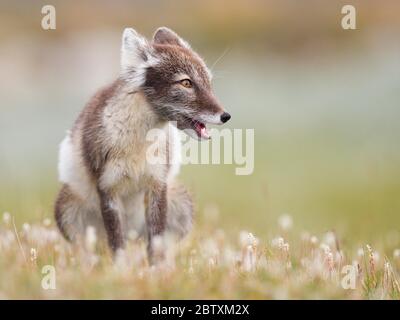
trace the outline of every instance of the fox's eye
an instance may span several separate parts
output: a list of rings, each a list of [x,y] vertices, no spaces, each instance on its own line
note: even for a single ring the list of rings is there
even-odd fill
[[[188,79],[183,79],[185,80],[181,80],[180,83],[181,85],[187,88],[191,88],[192,86],[192,82]]]

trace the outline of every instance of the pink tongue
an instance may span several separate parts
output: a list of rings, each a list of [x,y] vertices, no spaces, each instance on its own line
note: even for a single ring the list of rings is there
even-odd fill
[[[210,138],[205,125],[202,123],[197,123],[196,125],[197,129],[199,132],[201,137],[207,139],[209,139]]]
[[[209,137],[207,130],[205,126],[203,126],[200,131],[202,137],[203,137],[208,139]]]

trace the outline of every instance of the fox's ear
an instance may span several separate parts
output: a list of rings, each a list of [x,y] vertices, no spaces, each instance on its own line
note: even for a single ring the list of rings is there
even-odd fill
[[[121,69],[125,70],[130,67],[138,67],[149,59],[150,47],[146,39],[131,28],[126,28],[123,33],[122,37],[121,56]]]
[[[159,27],[154,34],[153,38],[153,42],[157,44],[166,44],[175,45],[189,49],[190,49],[190,45],[173,31],[170,29],[166,27]]]

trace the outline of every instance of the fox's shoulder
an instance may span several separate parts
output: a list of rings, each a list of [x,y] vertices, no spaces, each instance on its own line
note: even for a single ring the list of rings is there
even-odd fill
[[[120,77],[108,85],[101,88],[92,96],[83,109],[76,120],[73,128],[72,133],[77,130],[89,130],[94,127],[98,127],[100,125],[103,112],[107,105],[110,100],[115,97],[120,89],[123,85],[124,80],[123,81]]]

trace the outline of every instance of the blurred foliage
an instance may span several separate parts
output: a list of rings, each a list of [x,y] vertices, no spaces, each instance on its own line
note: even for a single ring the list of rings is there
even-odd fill
[[[76,3],[57,0],[51,3],[56,6],[58,27],[55,32],[43,33],[38,22],[41,18],[40,8],[47,1],[24,2],[6,1],[1,2],[0,23],[0,41],[20,35],[39,34],[55,40],[72,33],[78,33],[85,30],[120,29],[126,26],[133,26],[149,36],[157,26],[164,25],[177,29],[184,36],[193,40],[197,46],[221,49],[232,46],[257,49],[249,51],[255,53],[266,49],[276,51],[282,54],[287,54],[294,50],[312,50],[312,45],[326,46],[328,50],[340,45],[363,41],[363,37],[384,29],[392,30],[400,28],[400,3],[395,0],[389,0],[384,2],[369,0],[355,0],[350,3],[357,8],[357,32],[344,32],[340,25],[341,9],[348,1],[329,1],[309,0],[305,1],[285,0],[248,0],[216,1],[212,0],[198,1],[163,1],[159,0],[143,1],[101,1],[87,0]]]

